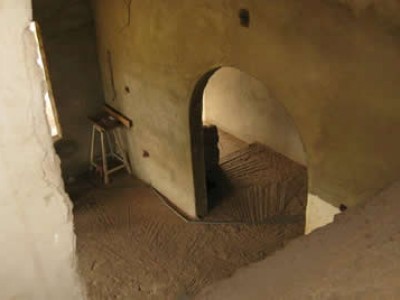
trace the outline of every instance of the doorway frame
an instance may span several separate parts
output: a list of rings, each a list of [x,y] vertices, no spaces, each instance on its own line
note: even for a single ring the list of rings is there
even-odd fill
[[[191,146],[191,151],[192,167],[194,190],[196,217],[201,218],[207,215],[209,211],[206,183],[206,174],[204,160],[204,147],[203,124],[203,99],[205,90],[211,78],[221,69],[226,67],[230,67],[242,72],[244,72],[238,67],[227,65],[223,65],[212,68],[201,76],[197,81],[193,89],[190,100],[189,113],[190,140]],[[297,125],[293,118],[283,103],[277,100],[291,120],[300,140],[305,157],[305,167],[307,170],[307,190],[309,190],[309,172],[308,167],[309,165],[306,147],[301,134]],[[245,73],[248,75],[261,82],[263,82],[246,72]]]
[[[214,68],[202,75],[196,83],[191,96],[189,108],[189,117],[191,152],[195,199],[195,204],[196,214],[198,218],[204,217],[209,211],[207,194],[206,183],[206,176],[204,160],[204,151],[203,122],[202,118],[203,112],[203,97],[206,86],[213,75],[223,67],[221,66]]]

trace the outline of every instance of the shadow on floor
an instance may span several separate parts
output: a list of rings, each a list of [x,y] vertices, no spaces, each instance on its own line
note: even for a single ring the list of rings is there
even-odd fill
[[[208,197],[210,210],[209,215],[204,218],[205,221],[216,222],[240,222],[250,224],[258,224],[276,222],[297,222],[304,223],[307,200],[307,173],[306,168],[263,145],[254,143],[231,153],[222,158],[219,167],[208,173],[207,180]]]
[[[231,196],[233,192],[233,187],[229,178],[222,168],[219,166],[214,169],[207,174],[207,178],[206,182],[207,184],[207,188],[208,206],[210,210],[212,210],[222,204],[224,198]]]

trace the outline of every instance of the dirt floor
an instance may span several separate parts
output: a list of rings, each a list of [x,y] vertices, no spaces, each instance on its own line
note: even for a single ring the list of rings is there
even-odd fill
[[[248,143],[245,142],[228,133],[218,129],[219,141],[218,148],[219,146],[220,154],[220,158],[222,159],[231,154],[248,146]]]
[[[292,239],[304,234],[304,219],[289,220],[255,225],[247,224],[222,224],[188,223],[180,218],[162,202],[159,196],[152,188],[129,176],[120,175],[107,187],[83,180],[75,183],[74,188],[69,190],[75,204],[74,210],[75,226],[77,237],[77,250],[80,269],[87,286],[87,291],[90,299],[188,299],[210,284],[232,275],[237,269],[262,259],[283,246]],[[232,152],[234,145],[238,145],[235,141],[233,145],[228,147],[227,152]]]
[[[306,168],[263,145],[256,143],[248,145],[228,134],[220,131],[220,141],[221,157],[219,167],[208,174],[208,193],[209,205],[212,209],[205,220],[220,222],[237,222],[251,224],[278,222],[304,222],[307,197],[307,173]]]

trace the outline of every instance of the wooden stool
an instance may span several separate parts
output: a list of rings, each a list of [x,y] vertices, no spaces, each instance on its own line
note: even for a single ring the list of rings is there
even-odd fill
[[[115,172],[122,169],[126,169],[129,174],[131,174],[131,169],[126,152],[123,148],[122,140],[120,134],[120,130],[123,125],[119,120],[106,111],[89,118],[93,123],[92,130],[90,154],[90,160],[91,168],[94,168],[100,171],[102,175],[104,184],[108,184],[110,175]],[[96,134],[100,134],[100,139],[101,153],[100,158],[95,159]]]

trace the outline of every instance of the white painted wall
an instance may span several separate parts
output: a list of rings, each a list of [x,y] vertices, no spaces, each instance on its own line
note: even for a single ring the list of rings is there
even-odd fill
[[[270,147],[276,151],[301,164],[306,165],[306,157],[298,131],[290,117],[281,103],[273,98],[267,88],[260,81],[237,69],[230,67],[223,67],[212,76],[204,92],[203,118],[207,123],[211,123],[245,141],[250,143],[257,141],[262,143]]]
[[[54,151],[46,119],[40,70],[36,64],[36,51],[33,37],[28,28],[31,17],[31,5],[29,0],[0,0],[0,171],[0,299],[80,299],[84,298],[75,265],[75,238],[73,230],[71,204],[64,190],[60,174],[59,161]]]

